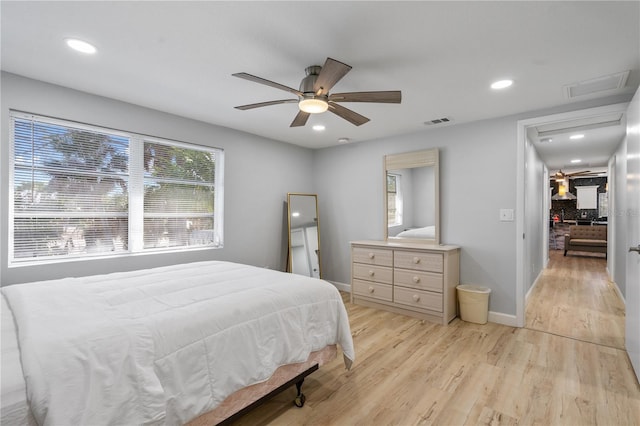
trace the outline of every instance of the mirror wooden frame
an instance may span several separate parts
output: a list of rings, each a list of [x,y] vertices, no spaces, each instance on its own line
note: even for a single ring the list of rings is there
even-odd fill
[[[304,216],[303,220],[307,220],[309,224],[315,221],[316,231],[315,235],[311,235],[304,231],[301,236],[304,242],[304,251],[306,264],[309,269],[309,273],[304,275],[322,279],[321,255],[319,213],[318,208],[317,194],[299,193],[287,193],[287,223],[288,227],[287,231],[288,239],[287,272],[294,273],[299,273],[294,272],[294,250],[292,234],[292,214],[300,209],[292,208],[292,204],[301,197],[313,197],[313,200],[315,208],[313,212],[305,211],[305,216],[316,215],[312,218]],[[315,273],[315,269],[313,251],[317,256],[317,276]],[[317,240],[317,248],[309,246]],[[300,253],[298,249],[295,252]]]
[[[440,244],[440,216],[439,193],[439,151],[436,147],[432,149],[398,154],[391,154],[384,157],[383,189],[384,195],[383,205],[384,227],[384,240],[396,242],[412,242],[432,244],[436,245]],[[419,238],[407,238],[389,237],[388,220],[388,204],[387,181],[387,172],[394,170],[414,168],[419,167],[434,167],[434,220],[435,234],[433,239]]]

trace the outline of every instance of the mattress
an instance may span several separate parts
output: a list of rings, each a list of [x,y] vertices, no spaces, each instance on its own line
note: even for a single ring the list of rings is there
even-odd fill
[[[333,344],[341,345],[347,366],[354,359],[354,352],[345,309],[338,291],[326,281],[226,262],[210,261],[145,270],[10,286],[2,289],[15,319],[28,400],[34,417],[40,424],[96,424],[119,423],[154,424],[182,424],[214,409],[230,395],[242,388],[266,381],[280,366],[305,362],[311,353]],[[5,402],[3,377],[3,408]]]
[[[5,425],[12,425],[35,426],[37,424],[31,413],[27,403],[26,394],[26,388],[23,376],[15,325],[12,314],[8,306],[4,297],[0,297],[1,301],[1,335],[0,374],[1,394],[0,401],[1,405],[0,410],[0,424]]]
[[[396,235],[396,237],[401,238],[414,238],[427,239],[431,239],[435,238],[435,226],[427,226],[426,227],[409,229],[401,232]]]

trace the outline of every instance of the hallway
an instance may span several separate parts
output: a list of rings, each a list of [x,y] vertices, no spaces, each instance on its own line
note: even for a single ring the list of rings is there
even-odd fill
[[[570,254],[564,257],[561,250],[550,250],[550,258],[548,266],[543,272],[538,283],[531,293],[527,302],[525,327],[531,329],[620,349],[624,349],[625,321],[625,305],[616,292],[614,284],[609,281],[606,271],[606,259],[595,254]]]

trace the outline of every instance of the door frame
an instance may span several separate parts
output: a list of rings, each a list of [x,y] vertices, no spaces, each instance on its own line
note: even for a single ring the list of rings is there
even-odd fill
[[[526,163],[525,152],[527,140],[527,128],[532,126],[598,116],[619,112],[626,115],[628,103],[619,103],[609,105],[566,112],[520,120],[517,123],[517,139],[516,200],[516,327],[524,327],[526,319],[525,315],[526,301],[525,282],[526,262],[530,248],[526,244],[527,240],[525,233],[529,221],[544,221],[544,216],[537,218],[528,218],[525,214],[525,208],[527,197],[539,197],[541,194],[526,194],[525,169]],[[615,247],[615,236],[611,236],[609,251]],[[545,231],[548,224],[541,223]],[[609,220],[615,222],[615,217],[609,217]]]

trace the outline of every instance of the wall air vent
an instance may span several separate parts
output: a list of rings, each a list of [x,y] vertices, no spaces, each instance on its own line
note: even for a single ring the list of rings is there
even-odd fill
[[[450,123],[452,120],[450,118],[444,117],[443,118],[433,119],[434,120],[425,121],[424,124],[428,126],[445,124]]]
[[[579,82],[564,86],[564,90],[566,98],[570,99],[601,92],[617,90],[624,88],[626,84],[629,73],[628,71],[618,73]]]

